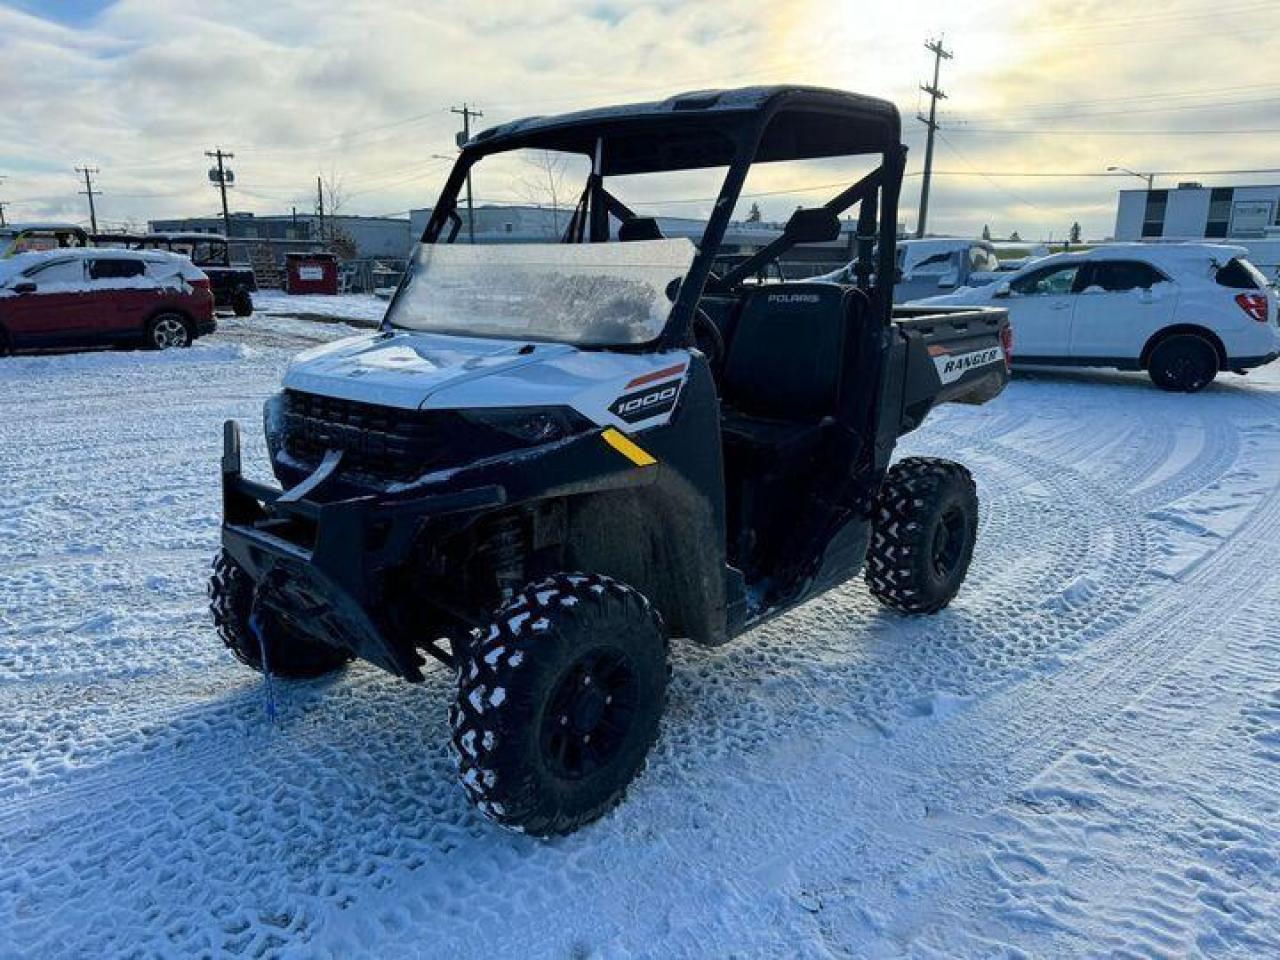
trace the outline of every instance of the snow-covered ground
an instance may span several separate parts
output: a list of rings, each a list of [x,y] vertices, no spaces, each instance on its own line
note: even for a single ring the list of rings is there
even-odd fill
[[[382,320],[389,302],[371,294],[315,295],[290,295],[280,290],[261,290],[253,294],[255,313],[258,317],[300,317],[324,320],[342,320],[364,326],[375,326]]]
[[[36,357],[0,360],[0,957],[198,956],[477,957],[1280,955],[1280,368],[1224,379],[1196,397],[1161,394],[1138,375],[1069,373],[1021,379],[990,406],[939,410],[905,450],[951,456],[973,467],[983,501],[982,539],[965,590],[943,615],[911,621],[880,610],[857,582],[714,652],[677,647],[670,712],[650,767],[615,814],[575,836],[546,844],[489,827],[467,807],[446,754],[446,671],[412,687],[359,664],[336,679],[279,688],[280,720],[266,723],[260,682],[223,653],[206,618],[203,578],[217,538],[219,425],[227,416],[246,422],[247,458],[261,465],[260,406],[293,350],[349,329],[261,315],[228,323],[189,351]]]

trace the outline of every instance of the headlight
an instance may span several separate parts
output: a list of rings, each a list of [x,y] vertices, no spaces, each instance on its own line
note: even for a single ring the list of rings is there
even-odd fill
[[[283,392],[276,392],[269,396],[264,403],[263,410],[263,428],[271,462],[275,464],[277,453],[282,448],[284,427]]]
[[[590,428],[591,423],[570,408],[558,407],[531,407],[527,408],[500,408],[457,411],[469,422],[497,431],[531,445],[557,441]]]

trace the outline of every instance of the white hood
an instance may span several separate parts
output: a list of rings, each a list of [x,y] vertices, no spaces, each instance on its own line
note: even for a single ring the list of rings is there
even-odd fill
[[[427,334],[405,331],[352,337],[302,353],[290,364],[283,381],[286,388],[363,402],[412,409],[419,408],[440,390],[575,352],[571,346]]]
[[[999,282],[995,282],[975,287],[963,286],[947,294],[908,301],[910,306],[965,306],[988,305],[994,302],[994,294]]]
[[[368,334],[317,347],[296,357],[285,373],[283,385],[288,389],[353,401],[405,409],[464,409],[569,406],[597,424],[629,432],[669,421],[674,404],[658,403],[651,416],[622,418],[616,405],[634,400],[637,393],[660,392],[683,383],[690,359],[688,349],[640,353],[580,349],[571,345],[471,337],[397,330]]]

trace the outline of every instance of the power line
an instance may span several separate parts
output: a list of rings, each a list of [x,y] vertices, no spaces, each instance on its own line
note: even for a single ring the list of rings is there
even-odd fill
[[[1280,128],[1216,129],[1106,129],[1064,128],[1055,130],[1035,129],[1005,129],[951,126],[952,134],[975,134],[991,136],[1117,136],[1121,137],[1144,136],[1160,137],[1193,136],[1275,135],[1280,133]]]
[[[1139,94],[1083,100],[1036,101],[1020,103],[1022,107],[1078,106],[1089,105],[1101,105],[1134,101],[1154,101],[1170,99],[1198,98],[1218,96],[1225,93],[1231,93],[1243,91],[1272,90],[1280,89],[1280,84],[1272,83],[1239,85],[1191,91],[1177,91],[1162,93]]]
[[[101,171],[96,167],[86,166],[84,167],[75,167],[76,172],[83,175],[86,189],[79,192],[83,195],[87,195],[90,214],[90,219],[93,233],[97,233],[97,222],[94,198],[95,194],[91,176]]]
[[[1275,10],[1274,2],[1253,2],[1231,6],[1220,6],[1211,11],[1196,12],[1189,10],[1175,10],[1150,16],[1117,18],[1109,20],[1079,21],[1069,24],[1053,24],[1043,26],[1042,32],[1057,34],[1091,32],[1100,30],[1125,29],[1156,23],[1168,23],[1208,19],[1220,21],[1227,17],[1261,11]]]
[[[934,146],[934,137],[938,129],[937,114],[938,101],[947,97],[939,87],[941,60],[951,59],[953,55],[943,47],[942,39],[927,41],[924,46],[934,54],[933,84],[921,86],[921,90],[930,95],[930,106],[927,120],[923,115],[917,114],[917,119],[924,123],[928,129],[916,237],[923,237],[926,227]]]
[[[1019,202],[1046,213],[1051,212],[1037,204],[1009,190],[1002,185],[993,177],[982,173],[968,159],[945,135],[938,133],[945,145],[951,150],[962,163],[972,171],[983,178],[999,191]]]

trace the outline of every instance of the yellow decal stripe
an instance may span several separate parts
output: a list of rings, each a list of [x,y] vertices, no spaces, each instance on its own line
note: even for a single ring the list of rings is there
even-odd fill
[[[605,442],[630,460],[636,465],[641,467],[653,465],[657,463],[655,458],[616,429],[610,427],[605,429],[601,435]]]

